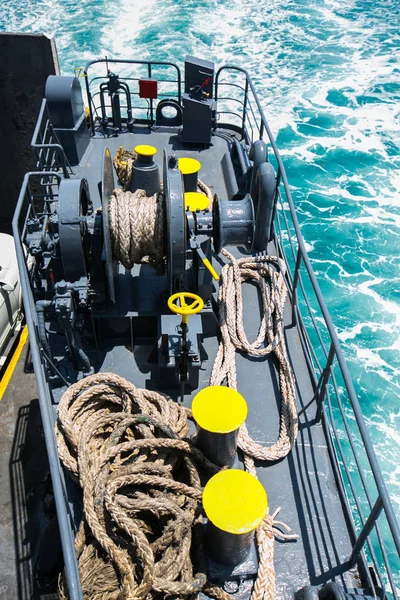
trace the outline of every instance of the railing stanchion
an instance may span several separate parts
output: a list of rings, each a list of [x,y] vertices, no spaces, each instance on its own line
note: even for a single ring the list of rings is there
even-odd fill
[[[321,375],[321,384],[319,392],[316,398],[317,405],[316,420],[318,423],[321,418],[323,405],[326,394],[326,390],[329,380],[331,374],[331,370],[335,354],[335,348],[333,342],[331,342],[326,364]]]
[[[150,102],[150,123],[151,127],[154,123],[153,114],[153,100],[151,97]],[[151,63],[148,63],[148,76],[150,80],[152,77]]]
[[[298,295],[297,290],[300,274],[300,269],[302,257],[301,250],[299,246],[298,249],[295,270],[293,279],[292,292],[292,321],[294,325],[296,321],[296,310],[298,302]]]
[[[246,116],[246,112],[248,93],[248,86],[249,88],[248,79],[246,75],[245,89],[244,92],[243,113],[242,111],[242,139],[244,139],[245,125]]]
[[[262,138],[264,131],[264,122],[262,116],[261,119],[259,131],[259,139],[263,139]]]
[[[350,567],[355,567],[357,560],[367,538],[375,525],[378,518],[383,508],[383,501],[381,495],[379,495],[376,502],[371,511],[369,516],[362,529],[359,536],[354,545],[350,559]]]
[[[278,167],[276,181],[276,187],[275,196],[274,200],[272,217],[271,222],[270,238],[272,239],[275,225],[274,226],[276,216],[278,199],[279,195],[280,186],[281,178],[281,173],[279,165]]]

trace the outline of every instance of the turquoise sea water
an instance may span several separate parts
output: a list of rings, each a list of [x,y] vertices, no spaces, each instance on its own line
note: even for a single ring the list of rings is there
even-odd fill
[[[232,0],[79,0],[9,0],[3,3],[0,18],[0,30],[43,32],[56,38],[62,74],[71,74],[88,60],[102,56],[170,60],[182,64],[186,53],[213,59],[218,65],[232,63],[247,67],[252,75],[285,163],[304,238],[344,350],[371,436],[398,514],[400,509],[400,169],[400,0],[395,0]]]

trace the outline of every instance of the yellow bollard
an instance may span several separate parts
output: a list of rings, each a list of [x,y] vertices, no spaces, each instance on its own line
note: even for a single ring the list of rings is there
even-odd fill
[[[146,144],[136,145],[135,149],[134,149],[137,155],[132,167],[132,176],[129,188],[131,192],[135,192],[138,189],[143,189],[148,197],[158,194],[160,190],[160,178],[158,166],[153,159],[158,150],[154,147]]]
[[[220,466],[232,466],[236,453],[239,429],[247,417],[247,404],[243,397],[235,389],[222,386],[210,386],[197,393],[192,402],[192,410],[193,416],[199,428],[196,444],[211,461]]]
[[[205,195],[199,192],[187,192],[184,194],[185,204],[185,209],[192,212],[196,212],[196,210],[204,210],[210,207],[210,202],[209,198]]]
[[[142,145],[137,145],[134,149],[134,150],[138,156],[138,160],[147,164],[151,163],[153,159],[152,158],[157,152],[156,148],[150,145],[140,144]]]
[[[266,515],[268,507],[267,495],[262,485],[257,478],[247,472],[235,469],[230,469],[218,473],[211,478],[206,485],[203,492],[203,505],[208,521],[206,526],[205,539],[207,549],[210,556],[219,563],[230,565],[237,565],[247,558],[254,537],[255,531],[261,524]]]
[[[178,167],[181,172],[183,176],[184,184],[184,188],[185,192],[196,192],[197,190],[198,173],[201,167],[201,163],[196,159],[188,157],[178,158]]]

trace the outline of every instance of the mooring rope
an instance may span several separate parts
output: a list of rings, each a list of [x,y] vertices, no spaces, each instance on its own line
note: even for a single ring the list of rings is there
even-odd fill
[[[63,396],[59,406],[56,432],[60,457],[65,467],[78,479],[83,491],[84,516],[75,541],[84,599],[143,599],[157,593],[168,595],[192,595],[203,589],[207,580],[201,537],[202,520],[201,507],[202,489],[198,470],[199,466],[213,473],[219,469],[202,456],[201,452],[183,438],[188,432],[187,417],[191,412],[159,393],[139,389],[122,378],[110,373],[92,375],[71,386]]]
[[[118,261],[127,269],[131,270],[134,264],[145,263],[151,264],[162,274],[164,267],[166,219],[165,197],[163,191],[148,198],[144,190],[139,189],[134,192],[128,190],[132,176],[133,164],[137,156],[134,151],[123,150],[122,154],[118,153],[114,157],[113,162],[119,180],[123,185],[123,189],[115,189],[110,199],[109,211],[110,217],[110,228],[113,256]],[[198,191],[207,196],[212,207],[213,196],[209,187],[202,181],[198,179]]]
[[[280,426],[278,439],[272,446],[266,447],[255,442],[250,436],[245,423],[240,429],[238,444],[244,454],[245,469],[257,477],[254,459],[266,461],[274,461],[284,458],[290,451],[297,437],[298,425],[294,376],[287,355],[283,326],[283,315],[287,294],[285,279],[286,267],[284,261],[277,257],[263,255],[235,260],[233,255],[223,249],[222,254],[230,261],[222,268],[218,299],[221,340],[211,376],[210,385],[221,385],[226,381],[229,387],[237,388],[236,369],[236,350],[240,351],[251,356],[262,357],[274,352],[278,360],[281,397]],[[276,513],[267,516],[257,531],[259,558],[258,573],[251,600],[275,600],[275,571],[273,567],[274,547],[274,532],[272,525]],[[257,336],[254,342],[250,343],[246,335],[243,322],[243,309],[242,284],[247,281],[251,282],[259,288],[262,304],[262,317]],[[294,539],[298,536],[285,536],[289,539]]]
[[[265,447],[254,442],[249,436],[245,425],[240,429],[239,446],[245,454],[259,460],[274,461],[285,457],[291,449],[297,437],[298,425],[296,402],[295,381],[287,354],[283,325],[283,314],[287,293],[285,278],[286,267],[282,259],[269,256],[248,257],[237,260],[224,248],[221,253],[231,261],[222,268],[218,299],[221,340],[210,380],[210,385],[220,385],[226,380],[229,387],[237,388],[235,355],[237,350],[255,357],[263,357],[273,352],[279,361],[279,376],[281,396],[280,427],[278,440],[271,447]],[[256,339],[252,344],[248,340],[244,329],[243,313],[242,282],[250,281],[258,287],[262,302],[262,318]]]
[[[185,596],[196,594],[201,591],[217,600],[233,600],[224,590],[207,581],[207,571],[203,545],[202,488],[199,472],[213,474],[220,469],[206,459],[202,453],[185,438],[188,433],[187,419],[191,412],[165,396],[148,390],[139,389],[121,377],[110,373],[90,376],[71,386],[64,394],[59,405],[56,432],[59,454],[64,466],[83,489],[83,517],[75,539],[75,546],[84,600],[145,600],[160,594],[165,598],[170,595]],[[287,526],[275,519],[276,512],[265,520],[262,535],[268,537],[268,549],[273,536],[289,539]],[[266,592],[264,586],[270,586],[271,574],[263,570],[261,579],[256,582],[255,589],[261,588],[265,598],[273,598],[272,591]],[[60,599],[68,598],[65,578],[60,577]],[[271,560],[268,569],[275,569]]]
[[[164,196],[161,192],[148,198],[143,190],[138,190],[133,193],[119,189],[115,189],[110,200],[110,227],[113,255],[116,260],[120,261],[125,268],[130,270],[135,263],[149,263],[154,265],[158,270],[162,269],[164,256],[165,216],[165,205]]]

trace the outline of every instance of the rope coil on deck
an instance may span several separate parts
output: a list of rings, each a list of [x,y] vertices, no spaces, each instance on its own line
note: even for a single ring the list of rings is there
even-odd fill
[[[188,433],[187,417],[191,413],[161,394],[137,388],[122,378],[109,373],[90,376],[69,388],[60,402],[56,432],[60,457],[65,467],[78,479],[83,491],[84,517],[77,533],[75,543],[84,598],[108,600],[149,598],[158,593],[169,595],[191,595],[203,589],[207,579],[202,549],[201,532],[202,523],[201,506],[202,491],[198,471],[199,465],[215,474],[217,469],[199,451],[182,438]],[[65,598],[65,581],[61,587]]]
[[[298,424],[294,375],[290,365],[286,349],[283,326],[283,313],[287,295],[285,279],[286,267],[284,262],[281,258],[264,255],[236,260],[229,252],[223,249],[222,254],[231,261],[222,268],[218,300],[221,340],[211,376],[210,385],[221,385],[225,380],[229,386],[237,390],[236,367],[236,351],[238,350],[251,356],[262,357],[274,352],[279,362],[279,376],[281,396],[280,421],[280,429],[278,439],[272,446],[265,447],[257,443],[250,437],[245,422],[240,428],[238,444],[244,454],[245,469],[257,478],[257,473],[254,460],[271,461],[279,460],[287,456],[296,440],[298,431]],[[256,532],[259,555],[259,565],[256,582],[250,600],[275,600],[275,573],[273,565],[274,549],[274,536],[277,530],[272,527],[278,510],[272,516],[268,514]],[[244,329],[243,311],[242,284],[247,281],[254,283],[259,289],[262,301],[262,317],[256,340],[250,344]],[[298,535],[285,535],[283,539],[296,539]],[[288,532],[287,525],[280,523]]]
[[[194,595],[201,591],[218,600],[231,600],[230,595],[208,581],[203,547],[202,490],[198,469],[214,474],[219,469],[207,460],[200,451],[183,438],[188,434],[187,417],[191,417],[191,411],[180,406],[167,397],[152,391],[139,389],[121,377],[108,373],[90,376],[71,386],[64,394],[59,405],[56,432],[59,455],[65,467],[83,488],[83,518],[75,538],[75,545],[84,600],[141,600],[145,598]],[[287,526],[274,520],[275,515],[267,516],[263,530],[270,553],[272,537],[291,538],[277,527],[288,530]],[[261,589],[266,598],[273,598],[272,589],[266,590],[272,575],[256,583],[255,590]],[[60,599],[67,598],[66,580],[60,579]],[[273,561],[268,568],[273,571]]]
[[[284,458],[290,451],[297,437],[298,425],[296,402],[295,381],[287,354],[283,326],[283,313],[287,295],[287,290],[284,278],[286,268],[282,259],[270,256],[248,257],[237,260],[227,251],[223,249],[221,253],[231,261],[222,268],[218,299],[221,340],[211,376],[210,385],[220,385],[226,380],[229,387],[237,388],[235,355],[237,350],[256,357],[263,357],[273,352],[279,361],[279,376],[281,396],[280,427],[278,440],[268,448],[256,443],[249,437],[246,426],[242,426],[239,437],[239,446],[245,454],[259,460],[272,461]],[[248,342],[243,323],[243,310],[242,283],[250,281],[258,287],[261,296],[263,315],[256,339],[253,343]]]

